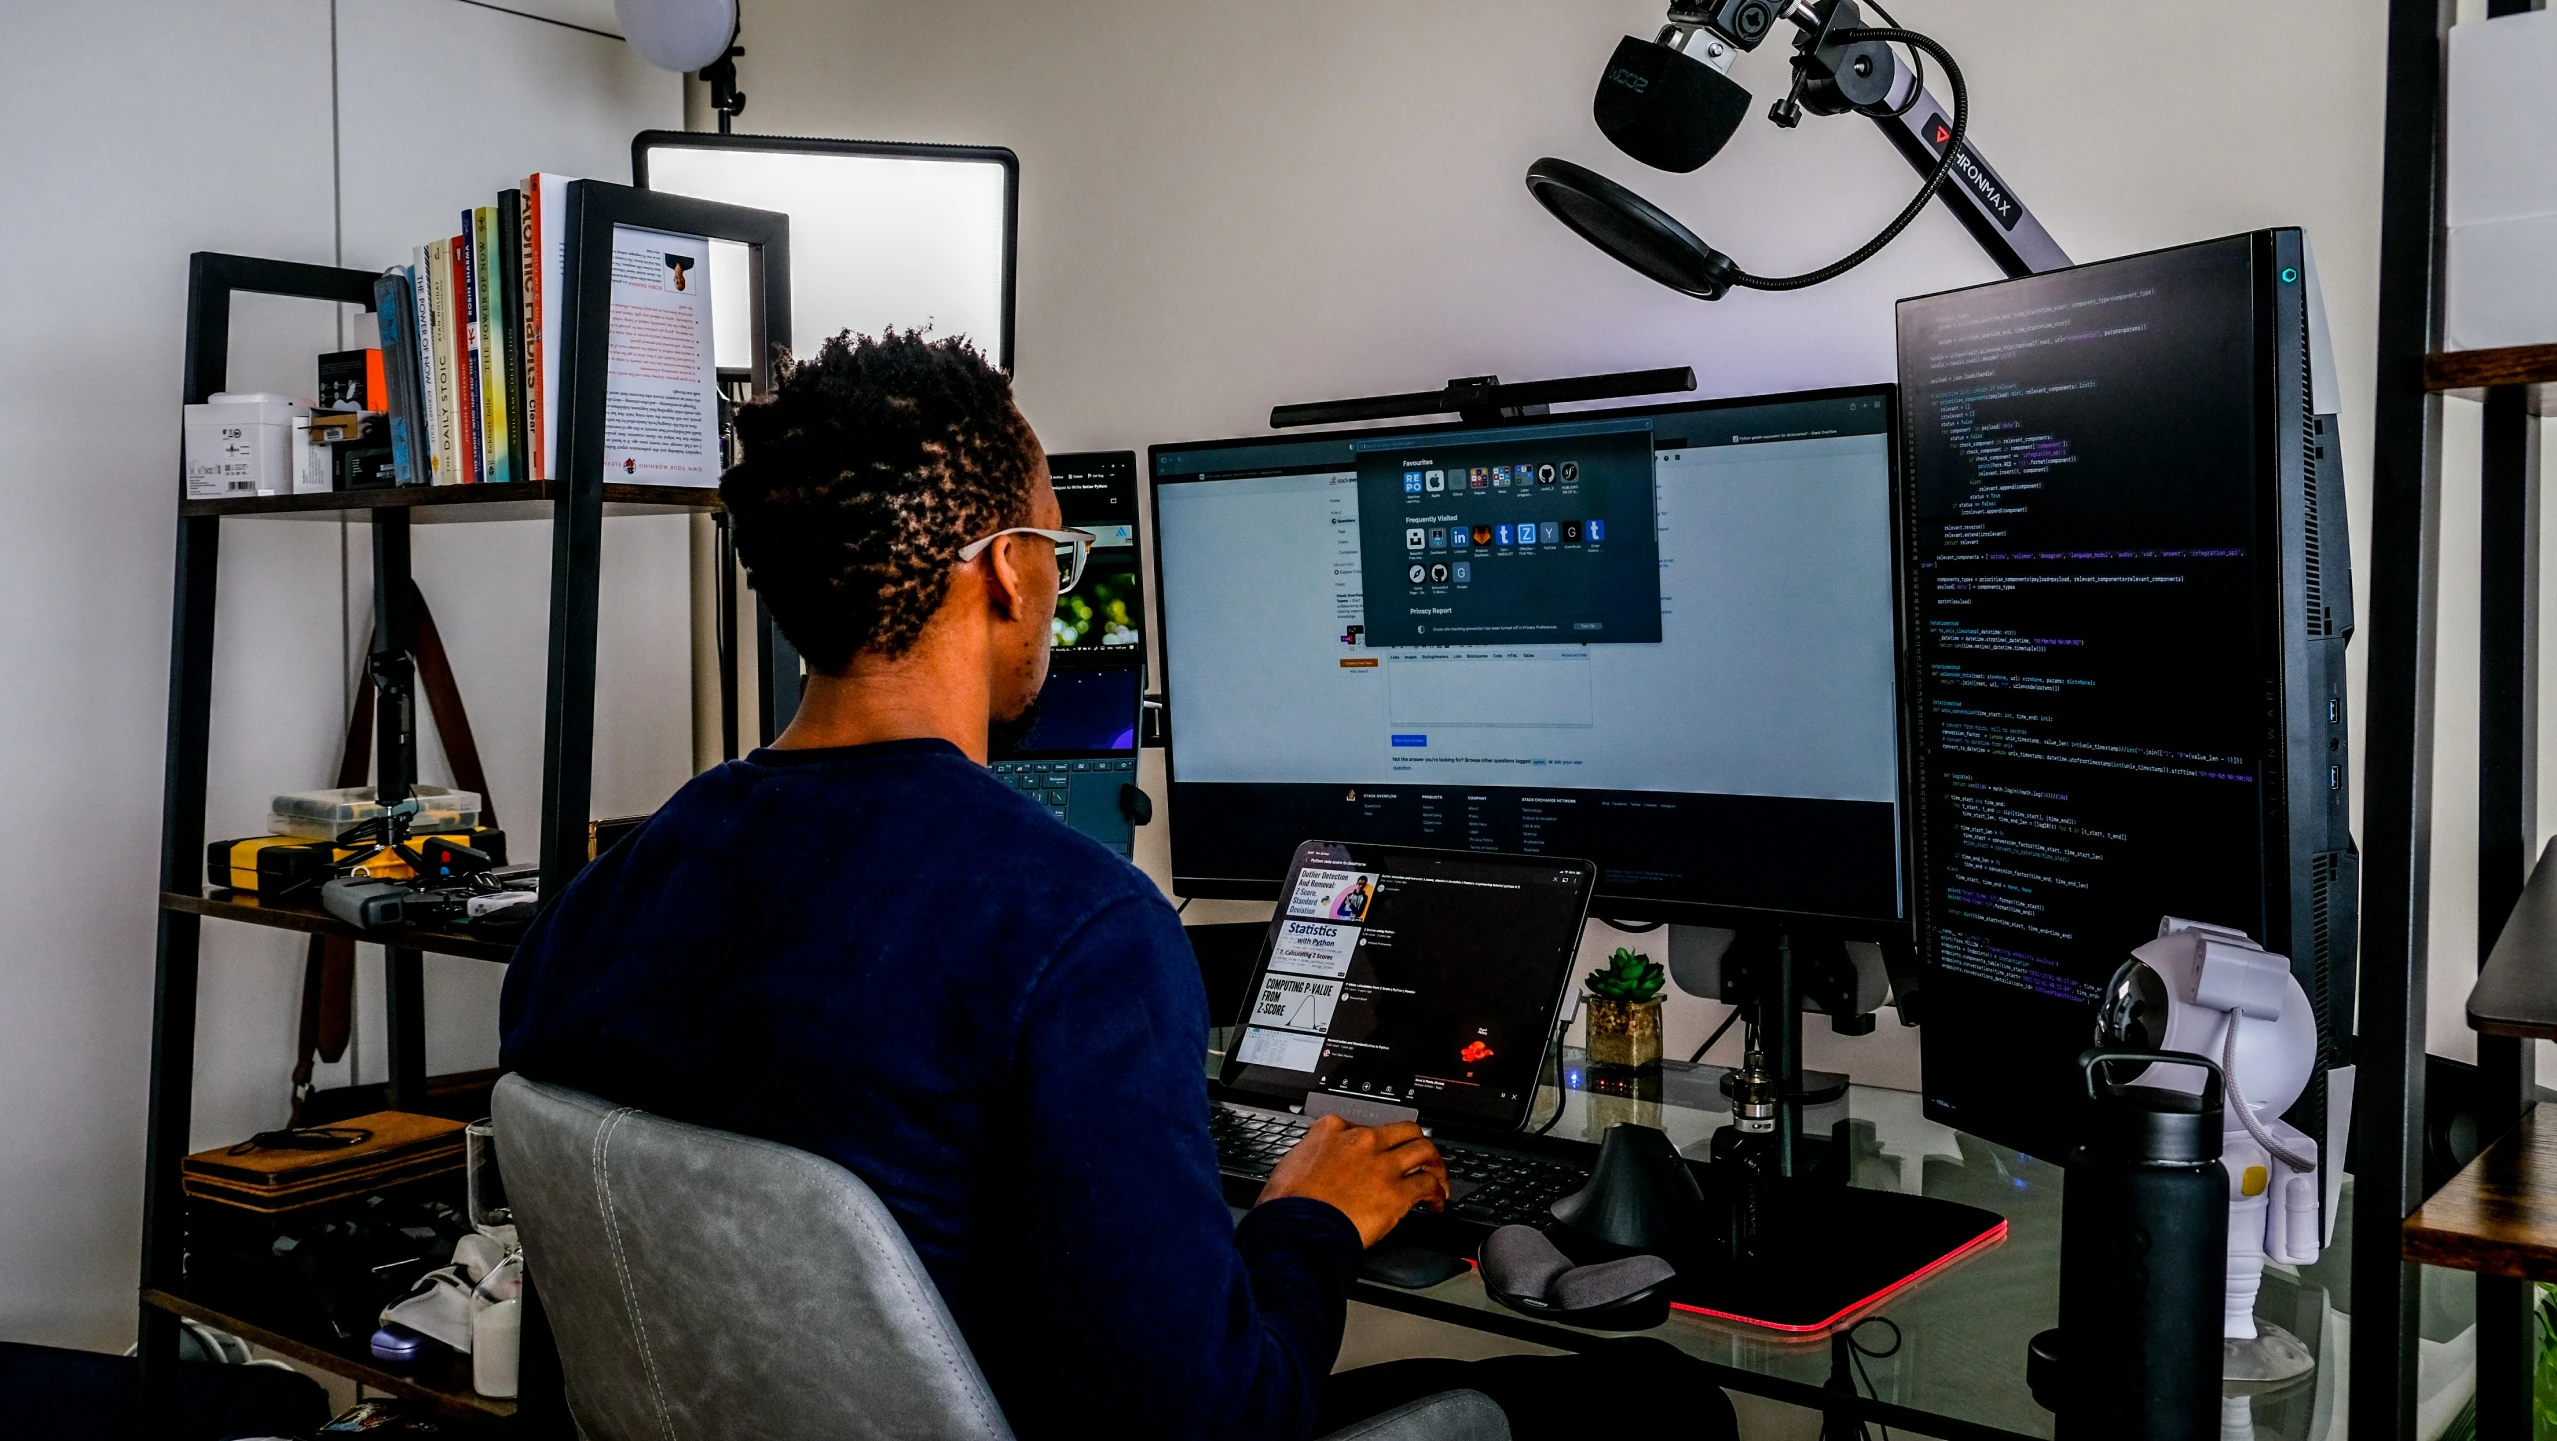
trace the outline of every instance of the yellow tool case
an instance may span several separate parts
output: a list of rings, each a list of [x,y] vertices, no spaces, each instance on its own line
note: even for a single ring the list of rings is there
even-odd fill
[[[380,879],[409,879],[417,872],[400,853],[365,843],[318,841],[296,836],[264,835],[210,843],[207,850],[207,882],[215,888],[256,893],[266,901],[285,902],[314,897],[322,884],[341,875],[360,874]],[[408,843],[423,848],[434,842],[462,845],[487,854],[496,865],[506,865],[505,833],[498,827],[477,827],[465,830],[411,836]],[[369,851],[375,853],[351,866]]]

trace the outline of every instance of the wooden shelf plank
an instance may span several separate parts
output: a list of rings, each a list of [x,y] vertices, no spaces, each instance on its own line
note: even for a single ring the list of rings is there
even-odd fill
[[[363,932],[315,907],[264,904],[251,894],[218,891],[209,893],[162,892],[162,908],[244,923],[309,933],[340,936],[359,941],[502,963],[512,960],[514,942],[459,932],[416,930],[392,932]]]
[[[2557,1039],[2557,863],[2557,840],[2552,840],[2526,885],[2469,994],[2467,1005],[2468,1024],[2482,1034]]]
[[[182,516],[251,517],[331,521],[365,521],[377,509],[407,510],[414,524],[550,519],[557,494],[551,482],[498,485],[404,487],[326,493],[245,497],[219,500],[188,499],[181,502]],[[606,515],[706,512],[722,508],[717,488],[606,484]]]
[[[2481,401],[2487,389],[2502,386],[2530,386],[2530,413],[2543,416],[2557,408],[2557,344],[2432,353],[2425,358],[2425,383],[2428,390]]]
[[[411,1364],[393,1365],[372,1358],[366,1341],[344,1341],[332,1336],[313,1338],[282,1331],[204,1301],[154,1288],[142,1289],[143,1303],[213,1326],[290,1359],[367,1386],[426,1404],[442,1417],[483,1427],[506,1425],[517,1412],[514,1400],[482,1397],[471,1388],[469,1358],[437,1349],[430,1357]]]
[[[2526,1114],[2514,1131],[2489,1146],[2402,1225],[2402,1250],[2407,1260],[2462,1270],[2523,1279],[2557,1281],[2557,1127],[2540,1128],[2536,1109]]]

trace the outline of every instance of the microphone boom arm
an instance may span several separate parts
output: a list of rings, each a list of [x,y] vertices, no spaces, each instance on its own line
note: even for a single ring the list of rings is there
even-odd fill
[[[2009,278],[2069,268],[2074,263],[2000,176],[1984,161],[1966,136],[1961,139],[1953,166],[1936,194],[1989,256]],[[1911,104],[1893,103],[1901,113],[1870,116],[1894,146],[1922,175],[1931,173],[1942,156],[1943,137],[1950,137],[1950,111],[1920,87]],[[1916,79],[1903,70],[1903,88]],[[1897,92],[1906,99],[1906,87]]]
[[[1964,86],[1950,55],[1937,42],[1898,28],[1879,0],[1863,0],[1885,21],[1883,28],[1866,25],[1854,0],[1784,0],[1779,15],[1797,26],[1794,86],[1768,117],[1784,128],[1796,126],[1804,109],[1820,114],[1861,113],[1872,119],[1922,177],[1943,176],[1935,191],[1981,247],[2009,278],[2071,267],[2072,261],[1978,152],[1964,124]],[[1935,54],[1955,94],[1950,108],[1925,89],[1925,71],[1902,64],[1887,43],[1891,41]],[[1955,152],[1946,166],[1947,145]]]
[[[1862,114],[1873,120],[1922,177],[1922,184],[1887,225],[1854,251],[1818,268],[1784,276],[1752,274],[1668,213],[1611,178],[1549,156],[1529,166],[1525,184],[1536,200],[1561,223],[1630,268],[1693,298],[1718,301],[1734,287],[1781,292],[1818,285],[1851,271],[1885,248],[1939,196],[1998,267],[2010,277],[2068,268],[2073,262],[1969,141],[1967,90],[1955,58],[1938,40],[1894,24],[1879,0],[1863,0],[1887,23],[1867,26],[1858,0],[1673,0],[1668,25],[1656,42],[1625,37],[1603,78],[1592,108],[1600,128],[1619,149],[1653,167],[1683,174],[1705,163],[1732,136],[1749,98],[1727,73],[1738,52],[1755,48],[1787,21],[1795,27],[1792,86],[1767,117],[1788,130],[1805,114]],[[1935,60],[1953,97],[1949,111],[1926,89],[1922,56]],[[1892,46],[1907,47],[1911,61],[1903,64]],[[1699,53],[1687,53],[1699,35],[1707,38]]]

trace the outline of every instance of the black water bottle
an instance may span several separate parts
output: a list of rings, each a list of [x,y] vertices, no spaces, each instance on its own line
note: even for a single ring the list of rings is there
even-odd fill
[[[2218,1437],[2229,1183],[2220,1161],[2224,1079],[2218,1065],[2200,1056],[2172,1052],[2091,1050],[2079,1058],[2087,1093],[2065,1179],[2058,1329],[2033,1338],[2027,1374],[2037,1401],[2055,1412],[2057,1441],[2214,1441]],[[2193,1066],[2208,1072],[2201,1094],[2113,1082],[2101,1074],[2111,1068],[2158,1063]]]

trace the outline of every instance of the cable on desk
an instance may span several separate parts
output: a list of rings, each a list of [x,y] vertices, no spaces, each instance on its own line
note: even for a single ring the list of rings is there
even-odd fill
[[[1556,1034],[1547,1048],[1552,1057],[1552,1068],[1557,1101],[1553,1114],[1531,1134],[1540,1137],[1550,1133],[1568,1107],[1568,1099],[1562,1062],[1563,1034]],[[1567,1018],[1562,1029],[1567,1033],[1569,1022]]]
[[[1897,1354],[1902,1347],[1903,1337],[1899,1327],[1890,1318],[1877,1315],[1864,1318],[1848,1328],[1844,1337],[1857,1379],[1861,1382],[1865,1392],[1875,1403],[1880,1404],[1879,1389],[1874,1386],[1864,1363],[1866,1358],[1886,1359]],[[1866,1326],[1882,1325],[1890,1330],[1891,1339],[1887,1349],[1870,1349],[1857,1336]],[[1858,1441],[1869,1441],[1869,1433],[1863,1420],[1859,1417],[1855,1430]],[[1892,1441],[1888,1425],[1875,1423],[1885,1441]],[[1824,1441],[1845,1441],[1845,1438],[1829,1438],[1824,1426]]]

